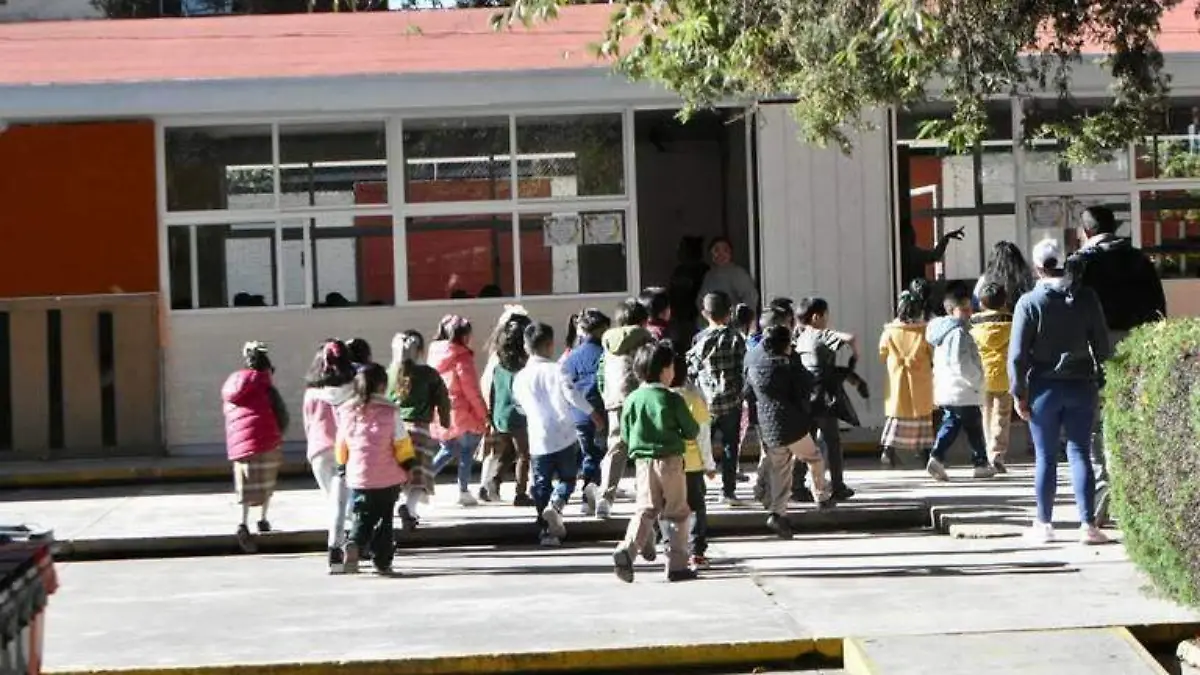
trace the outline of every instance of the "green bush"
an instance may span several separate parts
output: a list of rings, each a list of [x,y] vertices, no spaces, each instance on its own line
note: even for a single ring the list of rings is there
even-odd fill
[[[1128,554],[1164,595],[1187,605],[1200,605],[1200,319],[1179,319],[1142,327],[1123,342],[1107,370],[1107,383],[1104,395],[1104,435],[1112,476],[1112,510],[1122,529]]]

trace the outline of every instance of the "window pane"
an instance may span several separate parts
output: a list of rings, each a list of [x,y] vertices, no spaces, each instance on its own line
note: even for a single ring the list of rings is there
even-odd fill
[[[409,300],[432,300],[465,297],[505,297],[514,295],[513,271],[512,214],[408,218],[406,233]]]
[[[1055,139],[1039,139],[1034,142],[1037,149],[1027,152],[1024,167],[1025,181],[1030,183],[1063,182],[1094,182],[1127,181],[1130,173],[1129,154],[1126,145],[1113,149],[1113,158],[1109,161],[1092,164],[1071,166],[1061,161],[1060,153],[1062,148]],[[1043,123],[1068,119],[1071,115],[1102,111],[1111,103],[1105,99],[1075,99],[1070,110],[1065,109],[1057,99],[1029,99],[1025,102],[1025,124],[1031,131]]]
[[[267,209],[275,208],[271,132],[270,126],[171,128],[165,132],[166,175],[168,211],[183,211]]]
[[[259,307],[276,305],[277,292],[276,230],[274,222],[232,225],[210,224],[196,226],[196,250],[197,304],[198,308]],[[169,261],[171,284],[171,304],[174,309],[192,309],[192,300],[189,226],[172,226],[168,232]]]
[[[283,304],[287,306],[306,306],[308,302],[306,295],[306,277],[307,271],[302,221],[286,223],[282,230],[283,239],[282,246],[283,282]]]
[[[1141,225],[1142,246],[1155,260],[1161,275],[1166,278],[1192,278],[1200,276],[1200,193],[1190,191],[1173,190],[1169,191],[1141,191]]]
[[[963,216],[961,217],[947,217],[943,219],[941,231],[934,233],[939,235],[962,228],[964,236],[962,240],[951,243],[946,250],[942,265],[944,277],[950,280],[976,279],[984,267],[980,256],[981,240],[980,222],[978,216]]]
[[[387,203],[386,131],[383,121],[335,124],[280,125],[280,153],[281,207],[286,208],[301,208],[311,206],[349,206]]]
[[[626,269],[625,222],[624,212],[525,214],[520,219],[522,295],[549,295],[585,293],[624,292],[627,288]]]
[[[510,199],[510,138],[508,117],[426,120],[404,120],[403,125],[403,141],[406,170],[405,194],[408,203],[502,200]]]
[[[168,251],[171,309],[192,309],[191,266],[191,259],[190,226],[173,226],[168,228]]]
[[[1128,195],[1069,196],[1030,197],[1026,202],[1027,216],[1027,224],[1030,229],[1029,241],[1032,246],[1042,239],[1049,238],[1059,241],[1069,253],[1078,249],[1082,242],[1079,241],[1078,230],[1082,223],[1082,213],[1087,207],[1103,205],[1113,210],[1120,228],[1125,228],[1129,225],[1130,211],[1130,200]]]
[[[624,179],[622,118],[620,114],[604,114],[554,117],[523,117],[517,119],[518,172],[520,177],[518,194],[522,198],[536,198],[621,195],[625,193]]]
[[[393,238],[392,219],[388,216],[356,216],[344,215],[323,215],[310,219],[315,299],[316,306],[333,307],[395,305],[394,289]]]

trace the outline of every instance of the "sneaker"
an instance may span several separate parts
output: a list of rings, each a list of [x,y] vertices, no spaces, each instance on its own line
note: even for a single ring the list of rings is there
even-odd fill
[[[1026,533],[1025,537],[1029,542],[1040,545],[1049,544],[1055,542],[1055,532],[1052,524],[1046,523],[1035,522]]]
[[[518,493],[515,498],[513,504],[516,507],[523,507],[523,508],[536,506],[536,504],[532,498],[526,493]]]
[[[942,463],[935,458],[930,457],[926,466],[926,471],[936,480],[942,482],[947,482],[949,478]]]
[[[834,488],[831,495],[832,500],[838,502],[847,501],[853,498],[857,494],[854,490],[843,484]]]
[[[641,557],[647,562],[654,562],[657,558],[657,543],[653,538],[647,542],[640,552]]]
[[[560,539],[566,535],[566,529],[560,509],[554,503],[552,503],[542,510],[542,517],[546,524],[546,531],[552,536]]]
[[[544,532],[540,537],[539,542],[539,546],[547,548],[556,548],[561,546],[561,539],[558,537],[553,535],[548,532]]]
[[[979,466],[973,468],[973,478],[978,479],[986,479],[993,478],[997,473],[993,466],[987,465]]]
[[[345,573],[345,558],[344,551],[338,547],[334,547],[328,550],[328,558],[329,574],[334,575],[340,575]]]
[[[668,572],[667,577],[668,582],[679,582],[695,580],[699,577],[696,569],[687,568],[678,570],[672,570]]]
[[[611,517],[612,503],[606,499],[600,499],[597,505],[595,515],[598,519],[605,520],[609,519]]]
[[[710,561],[705,555],[693,555],[690,559],[690,564],[691,568],[696,570],[707,569],[710,567]]]
[[[359,564],[360,560],[359,551],[357,545],[352,542],[346,545],[344,553],[344,574],[357,574],[359,571]]]
[[[491,494],[486,486],[481,486],[478,491],[477,496],[479,502],[485,503],[493,501]]]
[[[1085,525],[1080,526],[1080,542],[1084,545],[1101,545],[1109,543],[1110,539],[1095,525]]]
[[[634,579],[634,574],[633,559],[627,551],[620,549],[613,553],[614,572],[621,581],[628,583],[632,583]]]
[[[1007,468],[1003,460],[999,458],[997,458],[992,461],[992,467],[996,474],[1008,474]]]
[[[746,483],[751,481],[750,476],[743,472],[739,471],[737,474],[736,479],[738,483]]]
[[[240,524],[237,529],[236,536],[239,549],[246,554],[253,554],[257,552],[257,546],[248,528],[245,524]]]
[[[830,498],[824,499],[817,502],[816,507],[818,511],[823,511],[830,510],[836,507],[838,500],[831,496]]]
[[[401,504],[397,510],[397,516],[401,523],[401,529],[405,532],[411,532],[415,530],[419,523],[419,519],[412,515],[406,504]]]
[[[1102,485],[1096,488],[1095,497],[1095,505],[1094,514],[1096,527],[1103,528],[1111,526],[1112,522],[1110,516],[1110,491],[1108,485]]]
[[[811,490],[805,486],[802,485],[792,491],[791,500],[798,503],[815,503],[815,498]]]
[[[257,522],[256,526],[258,533],[262,534],[269,533],[272,531],[270,523],[265,519],[264,519]]]
[[[746,506],[746,504],[735,496],[728,495],[723,498],[722,503],[726,506],[732,508],[742,508]]]
[[[468,492],[465,491],[461,492],[457,503],[461,507],[473,507],[478,506],[478,500]]]
[[[597,509],[597,492],[595,484],[587,484],[582,491],[582,498],[581,513],[585,516],[595,516]]]
[[[781,539],[790,539],[794,536],[790,523],[786,517],[775,514],[771,514],[768,518],[766,523],[767,527]]]

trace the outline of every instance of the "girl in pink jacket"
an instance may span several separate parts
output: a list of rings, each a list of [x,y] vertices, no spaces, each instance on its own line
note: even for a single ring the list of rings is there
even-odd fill
[[[440,443],[440,449],[434,460],[432,470],[436,476],[453,458],[458,460],[459,506],[475,506],[478,502],[470,493],[470,481],[474,453],[487,426],[488,412],[480,387],[474,353],[471,349],[472,325],[467,319],[456,315],[447,315],[441,321],[435,338],[429,347],[428,362],[442,377],[448,390],[451,404],[451,422],[448,428],[435,421],[430,432]]]
[[[322,344],[314,358],[306,378],[306,387],[303,400],[303,420],[307,444],[307,454],[314,476],[328,503],[329,530],[328,537],[328,563],[331,575],[344,572],[344,552],[348,497],[344,477],[335,456],[335,445],[338,428],[336,417],[336,410],[352,397],[355,371],[347,345],[337,339],[329,339]]]
[[[345,481],[351,492],[350,499],[353,517],[350,539],[345,552],[344,568],[346,573],[357,573],[359,552],[369,546],[372,553],[372,562],[377,572],[386,575],[390,574],[394,553],[394,514],[401,488],[409,479],[409,472],[415,461],[413,445],[396,408],[386,396],[388,381],[386,370],[377,364],[367,364],[355,376],[354,397],[338,409],[338,438],[335,450],[337,462],[345,467]]]

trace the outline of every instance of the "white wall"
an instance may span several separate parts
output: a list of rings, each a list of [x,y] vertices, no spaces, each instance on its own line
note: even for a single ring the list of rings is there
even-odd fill
[[[865,426],[881,426],[885,372],[878,359],[876,347],[881,326],[892,318],[891,210],[889,192],[890,151],[883,127],[884,115],[877,115],[881,129],[856,138],[854,155],[847,157],[835,148],[823,149],[801,143],[787,105],[763,105],[759,113],[758,144],[762,284],[766,297],[786,296],[798,299],[805,296],[821,296],[830,302],[833,327],[858,335],[863,348],[859,372],[869,380],[874,397],[869,404],[857,406]]]
[[[101,13],[92,6],[89,0],[8,0],[4,3],[0,3],[0,23],[40,20],[56,20],[101,18]]]
[[[319,343],[327,337],[364,337],[373,347],[375,359],[383,364],[390,361],[390,340],[396,332],[414,327],[430,340],[440,318],[451,311],[469,317],[475,326],[475,346],[482,346],[503,309],[504,301],[460,301],[406,307],[286,310],[251,309],[169,313],[166,318],[164,395],[166,444],[173,454],[200,453],[223,453],[223,421],[219,392],[225,378],[240,365],[240,349],[246,340],[267,341],[276,371],[276,382],[293,416],[288,440],[302,440],[300,413],[304,376]],[[569,315],[591,305],[611,313],[620,299],[615,297],[586,300],[574,299],[532,300],[524,303],[535,319],[552,324],[560,347]],[[481,370],[486,356],[476,349]]]

